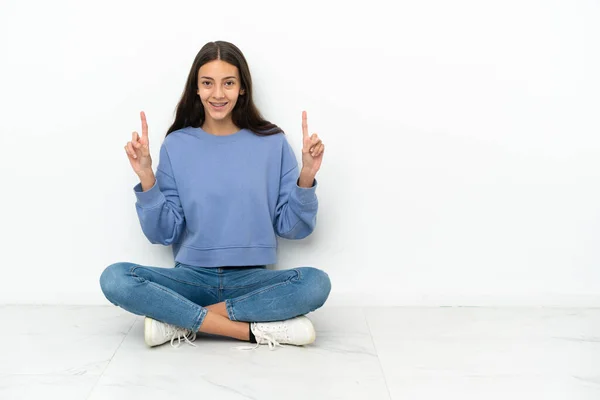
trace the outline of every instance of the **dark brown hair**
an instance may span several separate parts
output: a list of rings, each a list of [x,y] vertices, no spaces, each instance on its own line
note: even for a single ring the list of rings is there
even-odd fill
[[[241,88],[245,91],[244,95],[240,95],[232,112],[232,122],[241,129],[249,129],[255,134],[264,136],[283,132],[278,126],[264,119],[255,105],[252,96],[252,80],[247,62],[241,51],[231,43],[223,41],[205,43],[196,56],[192,66],[181,98],[177,106],[175,120],[169,129],[166,136],[172,132],[185,127],[201,127],[205,120],[205,111],[201,101],[197,94],[199,69],[208,62],[216,60],[221,60],[233,65],[238,68],[241,82]]]

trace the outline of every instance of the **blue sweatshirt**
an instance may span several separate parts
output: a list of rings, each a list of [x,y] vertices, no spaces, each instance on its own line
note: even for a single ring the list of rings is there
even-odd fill
[[[297,160],[284,134],[258,136],[245,128],[229,136],[212,135],[199,128],[186,127],[168,134],[161,147],[155,185],[144,193],[139,182],[133,189],[137,199],[136,208],[143,232],[152,244],[172,245],[175,261],[189,265],[207,267],[264,265],[276,263],[277,236],[289,239],[301,239],[309,235],[315,227],[318,204],[316,193],[316,179],[311,188],[300,188],[297,184],[299,173]]]

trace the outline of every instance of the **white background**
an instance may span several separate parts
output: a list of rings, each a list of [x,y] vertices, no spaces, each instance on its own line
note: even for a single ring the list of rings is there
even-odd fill
[[[228,40],[242,49],[253,73],[256,101],[264,116],[284,129],[298,156],[301,144],[301,110],[308,110],[309,129],[322,137],[327,147],[319,181],[320,209],[317,230],[305,241],[280,241],[278,269],[310,264],[328,271],[333,283],[331,303],[415,305],[600,305],[600,3],[596,1],[445,1],[437,0],[345,2],[305,1],[294,3],[278,1],[106,1],[100,2],[3,0],[0,4],[0,145],[1,197],[0,303],[77,303],[106,304],[97,280],[106,266],[119,260],[166,267],[174,265],[170,248],[150,244],[143,235],[135,213],[133,187],[136,181],[123,149],[133,130],[140,130],[139,111],[144,110],[149,118],[151,150],[155,161],[196,53],[207,41]]]

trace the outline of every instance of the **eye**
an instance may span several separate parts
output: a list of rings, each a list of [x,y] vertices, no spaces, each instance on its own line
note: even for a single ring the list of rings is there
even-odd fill
[[[207,86],[211,85],[211,82],[209,81],[204,81],[203,80],[202,85]]]
[[[233,81],[228,81],[224,84],[226,84],[226,86],[232,86],[236,83]]]

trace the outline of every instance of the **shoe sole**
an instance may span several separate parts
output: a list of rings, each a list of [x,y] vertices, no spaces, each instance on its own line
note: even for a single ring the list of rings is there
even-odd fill
[[[316,332],[313,325],[311,320],[308,318],[304,316],[300,316],[299,319],[302,320],[305,325],[307,325],[311,332],[311,335],[307,342],[301,345],[300,346],[314,343],[316,339]]]
[[[150,340],[151,339],[152,319],[145,317],[144,326],[144,337],[146,345],[150,347],[154,347]]]

